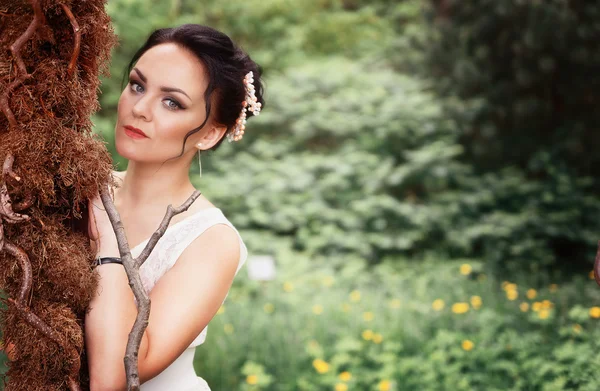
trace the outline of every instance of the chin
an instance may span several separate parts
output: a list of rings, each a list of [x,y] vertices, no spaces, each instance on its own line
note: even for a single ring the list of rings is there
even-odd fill
[[[128,160],[139,160],[139,156],[136,155],[140,153],[139,152],[134,144],[129,142],[127,136],[123,135],[116,134],[115,139],[115,148],[118,154],[124,158]]]

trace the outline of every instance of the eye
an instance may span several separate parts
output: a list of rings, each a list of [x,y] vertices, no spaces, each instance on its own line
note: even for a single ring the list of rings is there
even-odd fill
[[[169,102],[171,102],[166,104],[166,105],[168,109],[174,111],[184,109],[184,107],[176,100],[172,98],[166,98],[165,100]],[[144,87],[136,81],[132,79],[131,78],[129,82],[130,86],[130,89],[135,93],[141,93],[144,91]]]
[[[182,105],[177,101],[171,98],[167,98],[166,100],[174,104],[170,105],[172,104],[167,104],[167,108],[170,110],[176,110],[183,109]]]
[[[143,87],[135,81],[131,80],[130,81],[130,89],[134,92],[141,92],[143,91]],[[136,86],[141,88],[141,91],[136,89]]]

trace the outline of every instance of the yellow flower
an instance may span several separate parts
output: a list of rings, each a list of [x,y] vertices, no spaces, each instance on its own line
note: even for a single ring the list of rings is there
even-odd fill
[[[384,337],[380,334],[378,333],[374,333],[372,338],[373,342],[377,344],[380,344],[382,342],[383,338]]]
[[[343,302],[342,307],[343,312],[349,312],[351,308],[350,304],[346,303],[344,303]]]
[[[218,315],[223,314],[225,312],[225,308],[223,304],[221,307],[220,306],[217,312]]]
[[[378,385],[378,390],[381,391],[390,391],[391,389],[391,382],[388,380],[381,380]]]
[[[512,301],[516,300],[518,297],[518,292],[515,290],[507,290],[506,293],[507,298]]]
[[[328,287],[332,286],[334,282],[334,278],[331,276],[327,276],[325,277],[324,277],[322,282],[324,286]]]
[[[288,281],[285,281],[283,285],[283,290],[286,292],[292,292],[294,289],[294,287],[292,283]]]
[[[529,308],[529,303],[525,302],[522,302],[519,307],[522,312],[527,312]]]
[[[547,319],[549,316],[550,311],[547,309],[541,309],[538,313],[539,318],[542,319]]]
[[[443,309],[445,305],[444,301],[441,299],[437,299],[433,301],[432,306],[432,307],[435,311],[439,311]]]
[[[554,307],[554,305],[551,301],[547,300],[543,300],[541,303],[542,310],[543,309],[550,309]]]
[[[258,376],[254,375],[248,375],[246,379],[246,382],[251,385],[254,385],[258,383]]]
[[[335,386],[335,391],[346,391],[348,390],[348,386],[346,384],[342,383],[337,383]]]
[[[512,283],[506,282],[506,284],[503,283],[503,289],[506,291],[517,290],[518,288],[516,284]]]
[[[374,314],[371,312],[364,312],[363,315],[363,319],[368,322],[372,321],[374,317]]]
[[[468,275],[472,272],[472,268],[471,265],[465,263],[460,266],[460,273],[463,275]]]
[[[469,351],[473,349],[474,345],[474,344],[472,341],[468,340],[463,340],[461,345],[462,347],[465,351]]]
[[[351,301],[356,302],[360,301],[361,297],[361,295],[360,291],[356,290],[354,290],[350,293],[350,297]]]
[[[470,300],[471,304],[475,310],[480,308],[482,304],[482,300],[480,296],[472,296]]]
[[[532,310],[536,312],[540,311],[542,308],[542,303],[540,302],[534,302],[532,306]]]
[[[534,289],[529,289],[526,294],[527,298],[531,300],[535,298],[537,295],[537,291]]]
[[[320,305],[315,305],[312,307],[312,311],[315,315],[319,315],[323,313],[323,307]]]
[[[346,371],[339,373],[339,379],[345,382],[349,381],[352,377],[351,373],[347,371]]]
[[[232,324],[228,323],[224,325],[224,330],[226,334],[232,334],[234,330],[234,328]]]
[[[397,309],[401,307],[401,303],[400,299],[392,299],[390,302],[390,307],[394,309]]]
[[[361,333],[363,339],[368,341],[372,339],[374,335],[373,331],[369,329],[365,330]]]
[[[460,302],[452,305],[452,312],[456,314],[462,314],[468,312],[469,308],[469,304],[468,303]]]
[[[556,284],[551,284],[549,288],[550,292],[556,292],[558,288],[558,285]]]
[[[589,313],[590,317],[595,318],[600,318],[600,307],[596,306],[590,308]]]
[[[321,374],[328,372],[329,368],[329,364],[323,360],[321,359],[315,359],[313,362],[313,366],[317,372],[318,372]]]
[[[266,303],[263,307],[264,312],[267,313],[272,313],[274,310],[274,305],[271,303]]]
[[[590,279],[594,279],[594,272],[593,270],[589,272],[589,277]]]
[[[582,329],[582,327],[578,324],[574,324],[573,327],[573,331],[577,334],[581,333]]]

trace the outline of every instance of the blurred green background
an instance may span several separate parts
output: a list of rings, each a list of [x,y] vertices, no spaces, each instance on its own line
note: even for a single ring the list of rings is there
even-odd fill
[[[187,23],[205,24],[231,35],[264,69],[266,107],[259,117],[251,119],[244,140],[202,155],[203,175],[199,178],[196,166],[190,173],[196,185],[238,227],[252,256],[269,255],[276,263],[276,278],[259,282],[240,272],[223,307],[210,324],[207,342],[196,350],[195,369],[216,390],[343,390],[599,390],[600,287],[589,277],[600,232],[600,131],[600,1],[548,0],[301,0],[191,1],[109,0],[107,6],[121,43],[114,51],[110,78],[103,80],[100,98],[102,110],[94,116],[95,129],[104,136],[120,171],[127,163],[114,152],[113,136],[117,105],[126,64],[153,29]]]

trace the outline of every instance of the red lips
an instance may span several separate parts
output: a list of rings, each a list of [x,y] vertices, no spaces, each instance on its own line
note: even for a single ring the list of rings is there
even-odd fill
[[[140,129],[128,125],[124,127],[125,131],[125,133],[131,137],[136,138],[147,138],[147,135]]]

